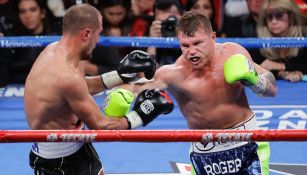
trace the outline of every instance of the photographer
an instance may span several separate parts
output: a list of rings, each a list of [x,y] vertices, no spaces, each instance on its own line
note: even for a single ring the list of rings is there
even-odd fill
[[[176,37],[176,35],[175,30],[178,19],[180,18],[183,13],[183,8],[181,2],[178,0],[156,0],[153,7],[154,15],[154,20],[151,25],[150,27],[150,31],[149,36],[152,37]],[[147,52],[155,57],[157,62],[161,66],[166,64],[170,64],[175,62],[177,58],[181,55],[181,52],[179,48],[162,48],[148,47]]]

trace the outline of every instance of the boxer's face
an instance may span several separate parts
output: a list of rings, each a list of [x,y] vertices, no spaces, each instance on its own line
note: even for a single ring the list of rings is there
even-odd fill
[[[216,35],[215,32],[208,32],[204,30],[200,27],[197,31],[196,30],[192,36],[188,36],[181,32],[178,33],[178,38],[180,43],[180,47],[182,51],[183,55],[184,58],[191,63],[191,64],[195,69],[199,69],[205,66],[212,59],[214,52],[214,48]]]
[[[88,60],[92,57],[92,53],[96,45],[99,41],[100,37],[100,33],[101,33],[103,29],[102,26],[102,18],[100,15],[99,20],[99,26],[97,30],[92,29],[88,29],[88,35],[87,33],[88,39],[88,44],[85,50],[81,55],[81,59],[84,60]]]

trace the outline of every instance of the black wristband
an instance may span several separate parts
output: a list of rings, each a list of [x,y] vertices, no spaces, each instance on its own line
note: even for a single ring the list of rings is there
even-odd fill
[[[132,130],[131,129],[131,123],[126,116],[124,117],[126,118],[128,125],[128,129]]]
[[[102,83],[105,89],[107,89],[107,88],[103,80],[102,76],[100,76]]]

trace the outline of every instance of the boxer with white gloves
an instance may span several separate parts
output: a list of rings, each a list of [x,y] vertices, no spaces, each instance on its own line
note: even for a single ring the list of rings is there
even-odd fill
[[[106,130],[123,129],[131,129],[131,126],[143,125],[156,117],[160,114],[165,113],[163,107],[169,108],[169,104],[165,104],[162,98],[156,96],[137,99],[139,106],[134,108],[144,123],[137,123],[122,116],[121,118],[111,118],[104,116],[92,95],[99,93],[108,88],[112,88],[118,85],[136,80],[139,73],[144,73],[146,78],[150,79],[155,73],[155,63],[147,53],[140,51],[135,51],[127,55],[119,65],[116,71],[110,72],[100,76],[85,76],[83,60],[89,60],[102,32],[102,17],[99,11],[91,5],[85,3],[72,6],[66,12],[63,18],[63,34],[60,40],[49,44],[40,54],[33,65],[29,74],[26,80],[24,94],[24,108],[28,125],[32,130],[81,130],[87,128],[94,130],[102,129]],[[36,175],[49,174],[81,175],[102,175],[104,174],[101,162],[97,153],[91,143],[75,142],[52,143],[50,142],[38,142],[33,144],[29,155],[30,161],[30,165]],[[150,102],[156,109],[146,114],[142,114],[142,106]],[[150,118],[145,120],[144,117]]]

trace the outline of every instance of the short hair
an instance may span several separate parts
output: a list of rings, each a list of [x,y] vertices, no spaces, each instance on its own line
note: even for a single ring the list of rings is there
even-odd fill
[[[63,33],[66,33],[75,34],[81,30],[82,30],[87,27],[97,30],[99,27],[99,18],[100,14],[98,10],[94,7],[88,4],[78,4],[70,7],[66,12],[63,18]]]
[[[200,28],[209,33],[212,33],[213,31],[210,21],[207,17],[200,13],[195,11],[187,11],[189,12],[185,12],[184,14],[180,19],[177,25],[176,30],[177,36],[179,32],[181,32],[187,36],[193,36],[196,31]]]

